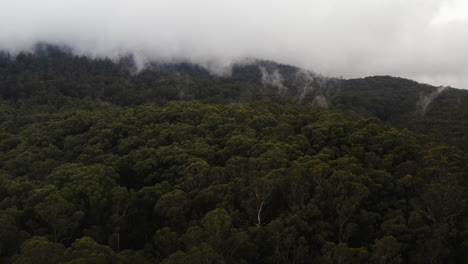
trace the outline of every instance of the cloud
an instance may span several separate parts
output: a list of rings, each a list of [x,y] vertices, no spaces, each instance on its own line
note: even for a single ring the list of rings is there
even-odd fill
[[[279,92],[283,92],[287,90],[287,89],[288,88],[283,85],[283,78],[277,69],[270,72],[264,67],[262,66],[259,67],[262,77],[262,81],[263,85],[268,86],[272,86],[277,88]]]
[[[33,44],[39,41],[68,45],[77,53],[86,55],[116,57],[130,53],[134,54],[142,66],[148,60],[189,60],[220,71],[235,61],[248,57],[274,60],[299,66],[332,76],[359,77],[371,75],[396,75],[434,84],[468,88],[468,7],[463,0],[238,0],[20,0],[12,1],[0,0],[0,48],[15,52],[30,49]]]

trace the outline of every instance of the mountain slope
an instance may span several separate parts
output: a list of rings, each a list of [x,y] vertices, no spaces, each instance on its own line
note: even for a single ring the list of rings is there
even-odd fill
[[[23,54],[14,58],[2,55],[0,61],[0,241],[0,263],[117,263],[122,264],[175,263],[464,263],[467,259],[468,233],[465,226],[468,221],[468,154],[459,148],[441,142],[456,143],[462,147],[467,124],[460,120],[466,113],[466,91],[438,88],[403,79],[384,76],[351,80],[331,79],[294,67],[266,61],[252,61],[234,66],[230,76],[217,76],[198,66],[187,63],[170,64],[152,63],[145,71],[137,72],[129,56],[117,62],[74,56],[66,50],[41,45],[35,54]],[[405,128],[426,133],[430,136],[415,133]]]
[[[466,122],[468,115],[468,91],[448,88],[438,93],[441,88],[419,83],[409,80],[387,76],[380,76],[348,80],[329,78],[291,66],[278,64],[273,62],[252,60],[247,63],[234,65],[230,76],[215,76],[199,66],[188,63],[169,64],[153,63],[145,70],[136,73],[130,57],[122,59],[117,63],[104,59],[91,59],[84,57],[77,57],[66,51],[52,46],[40,46],[35,54],[22,54],[15,58],[0,55],[0,96],[6,100],[17,101],[28,101],[60,107],[62,103],[75,98],[93,98],[121,105],[137,105],[148,101],[163,103],[173,100],[200,100],[207,102],[229,104],[245,103],[265,99],[281,102],[297,103],[314,107],[328,108],[357,113],[362,116],[374,116],[397,126],[433,136],[440,141],[458,145],[464,148],[468,146],[468,142],[465,136],[468,126]]]

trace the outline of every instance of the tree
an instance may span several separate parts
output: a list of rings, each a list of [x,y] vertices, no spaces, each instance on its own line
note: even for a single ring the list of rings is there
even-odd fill
[[[222,257],[215,252],[207,243],[203,243],[198,246],[193,247],[185,253],[180,251],[173,254],[164,260],[161,264],[176,264],[182,263],[205,264],[224,264],[225,262]]]
[[[7,211],[5,211],[0,210],[0,263],[7,262],[8,258],[12,256],[16,252],[23,241],[30,235],[16,226],[15,215],[20,212],[10,209]],[[13,211],[12,213],[8,212],[9,211]]]
[[[333,207],[338,218],[338,240],[339,244],[346,241],[352,230],[346,230],[345,228],[348,223],[355,212],[358,209],[363,198],[367,196],[369,192],[366,186],[360,183],[353,181],[353,175],[347,171],[337,171],[327,180],[326,191],[329,195],[328,197],[332,202]]]
[[[268,239],[270,242],[270,244],[273,248],[274,252],[270,259],[276,263],[306,263],[307,258],[308,254],[308,243],[298,230],[298,227],[285,224],[281,219],[277,219],[264,226],[268,233]]]
[[[328,264],[352,264],[367,263],[368,251],[364,248],[349,248],[345,243],[341,243],[337,245],[328,241],[321,249],[322,253],[322,257],[321,262]]]
[[[126,187],[114,187],[111,191],[112,208],[113,213],[111,216],[111,221],[116,239],[115,243],[115,247],[118,251],[120,249],[121,237],[120,235],[122,226],[125,224],[125,218],[127,214],[132,198],[128,191]]]
[[[51,194],[45,198],[44,202],[40,203],[35,206],[35,209],[41,217],[45,221],[49,224],[53,231],[53,239],[56,244],[65,234],[73,231],[77,227],[79,220],[83,217],[83,213],[79,211],[75,211],[74,206],[59,195]]]
[[[67,251],[68,255],[71,260],[67,264],[104,264],[108,263],[109,264],[119,263],[118,257],[115,253],[110,247],[101,245],[95,242],[92,238],[88,237],[84,237],[76,240]]]
[[[55,169],[46,179],[50,183],[56,185],[59,189],[59,195],[77,206],[79,210],[83,211],[86,215],[86,222],[98,222],[102,216],[102,213],[107,206],[108,198],[111,190],[116,184],[115,179],[117,175],[111,167],[101,164],[95,164],[88,166],[82,164],[72,163],[66,163]]]
[[[171,226],[179,227],[183,226],[186,220],[187,215],[190,210],[191,202],[188,198],[186,193],[181,190],[174,190],[163,195],[157,202],[154,208],[155,212],[160,216],[164,218],[165,222]]]
[[[253,222],[258,228],[264,225],[263,215],[266,207],[271,201],[272,195],[275,189],[275,184],[273,180],[267,177],[259,178],[258,176],[252,177],[251,182],[245,189],[249,198],[243,201],[244,206],[250,213],[253,217]]]
[[[380,264],[398,264],[402,263],[402,259],[400,253],[400,245],[394,237],[390,236],[387,236],[380,239],[376,240],[372,248],[373,249],[372,254],[370,258],[371,263]]]
[[[441,146],[429,150],[423,159],[424,168],[419,172],[418,176],[424,179],[424,184],[419,197],[416,201],[416,206],[423,215],[432,222],[434,228],[446,223],[453,225],[456,218],[466,212],[468,200],[466,196],[466,189],[461,183],[463,172],[463,156],[460,150],[453,147]]]
[[[164,228],[157,230],[153,238],[154,245],[159,254],[164,258],[165,258],[172,254],[180,247],[179,238],[180,237],[178,233],[172,231],[169,227],[164,227]]]
[[[66,253],[64,256],[65,248],[62,244],[54,243],[49,242],[46,238],[42,237],[37,237],[35,236],[25,241],[21,246],[21,250],[19,255],[14,259],[13,264],[24,264],[35,263],[40,264],[59,263],[67,259]]]

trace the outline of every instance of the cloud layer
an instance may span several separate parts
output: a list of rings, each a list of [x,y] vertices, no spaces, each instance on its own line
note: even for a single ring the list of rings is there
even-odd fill
[[[70,46],[76,53],[97,56],[115,57],[133,53],[142,65],[147,60],[188,60],[219,70],[233,62],[248,57],[274,60],[299,66],[332,76],[359,77],[371,75],[394,75],[410,78],[437,85],[449,85],[461,88],[468,88],[468,5],[465,0],[238,0],[26,0],[0,0],[0,48],[15,52],[30,49],[34,43],[41,41]]]

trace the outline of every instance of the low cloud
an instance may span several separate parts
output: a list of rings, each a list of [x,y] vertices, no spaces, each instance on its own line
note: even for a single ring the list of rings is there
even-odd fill
[[[188,60],[222,73],[232,62],[247,58],[268,59],[295,65],[331,76],[360,77],[371,75],[397,75],[436,85],[447,85],[468,89],[468,6],[464,0],[303,0],[135,0],[21,0],[9,1],[0,1],[0,49],[5,49],[13,53],[29,49],[39,41],[70,46],[75,53],[93,56],[105,56],[114,58],[132,53],[141,67],[149,60],[169,61]]]

